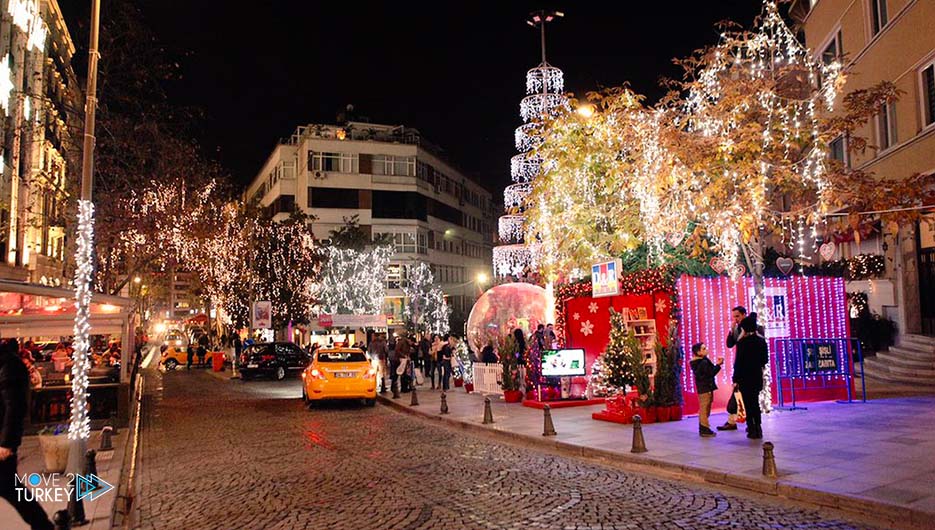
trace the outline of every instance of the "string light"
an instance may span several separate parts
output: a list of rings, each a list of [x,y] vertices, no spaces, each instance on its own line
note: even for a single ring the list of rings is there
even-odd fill
[[[9,102],[14,89],[13,73],[10,67],[11,58],[8,53],[0,62],[0,107],[5,111],[9,109]]]
[[[433,334],[443,335],[449,332],[449,322],[451,311],[440,286],[436,284],[430,266],[424,262],[420,262],[415,265],[407,265],[407,283],[402,289],[407,300],[403,314],[405,318],[411,322],[415,330]]]
[[[321,270],[317,295],[322,311],[332,314],[377,314],[382,312],[385,294],[385,275],[395,249],[387,245],[381,245],[368,250],[343,249],[332,247],[324,247],[324,253],[327,258]]]
[[[91,284],[93,271],[92,260],[94,217],[94,206],[90,200],[78,200],[78,216],[75,283],[76,312],[74,330],[73,349],[71,416],[69,427],[69,440],[88,441],[90,433],[90,423],[88,405],[88,376],[91,366],[89,354],[90,312],[90,305],[92,297]]]

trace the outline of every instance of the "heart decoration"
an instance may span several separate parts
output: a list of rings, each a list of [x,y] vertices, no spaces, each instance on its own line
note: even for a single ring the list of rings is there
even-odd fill
[[[745,266],[741,264],[737,264],[729,269],[729,274],[732,279],[738,279],[742,277],[746,274],[746,270]]]
[[[835,243],[832,240],[820,246],[819,251],[822,258],[826,261],[830,261],[834,257],[836,249]]]
[[[682,242],[684,238],[684,232],[674,232],[667,235],[666,239],[670,246],[674,248],[679,246],[678,245]]]
[[[781,257],[776,260],[776,265],[779,270],[783,275],[787,275],[794,269],[795,263],[792,258],[785,257]]]
[[[723,273],[726,267],[724,262],[720,257],[715,257],[710,260],[709,265],[717,274]]]

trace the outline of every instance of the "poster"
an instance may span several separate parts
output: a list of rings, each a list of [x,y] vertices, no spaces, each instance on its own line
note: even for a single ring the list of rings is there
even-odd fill
[[[804,366],[806,372],[838,372],[838,361],[836,344],[831,342],[825,343],[806,343],[803,348]]]
[[[786,286],[768,286],[764,288],[766,315],[758,315],[758,324],[764,327],[765,338],[788,338],[790,334],[788,295]],[[748,311],[755,307],[754,299],[755,293],[751,287],[748,291]]]
[[[592,265],[592,273],[591,277],[592,287],[592,297],[596,298],[603,297],[615,296],[620,294],[620,287],[618,279],[621,268],[621,260],[618,259],[613,261],[600,263]]]
[[[257,329],[267,329],[272,328],[272,309],[270,301],[257,301],[253,303],[251,315],[252,315],[252,328]]]

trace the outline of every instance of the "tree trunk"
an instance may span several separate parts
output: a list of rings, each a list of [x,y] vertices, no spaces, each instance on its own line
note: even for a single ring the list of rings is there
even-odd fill
[[[748,243],[741,245],[747,266],[753,276],[754,296],[752,311],[756,312],[758,316],[758,323],[766,330],[770,317],[765,298],[765,292],[763,234],[758,230],[756,235],[750,239]],[[772,399],[771,388],[772,379],[770,362],[768,362],[763,371],[763,389],[759,395],[760,407],[763,412],[770,412]]]

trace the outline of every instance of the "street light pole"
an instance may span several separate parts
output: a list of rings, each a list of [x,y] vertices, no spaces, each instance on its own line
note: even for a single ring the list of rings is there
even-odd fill
[[[78,202],[77,248],[75,281],[76,309],[74,332],[74,364],[72,370],[72,387],[71,420],[69,426],[70,446],[68,468],[71,473],[85,473],[85,454],[90,433],[90,423],[88,405],[88,373],[90,369],[89,351],[91,286],[93,268],[91,264],[94,216],[92,199],[95,118],[97,101],[96,92],[98,60],[99,56],[98,47],[100,16],[100,0],[92,0],[90,41],[85,113],[85,127],[82,164],[81,197]]]

